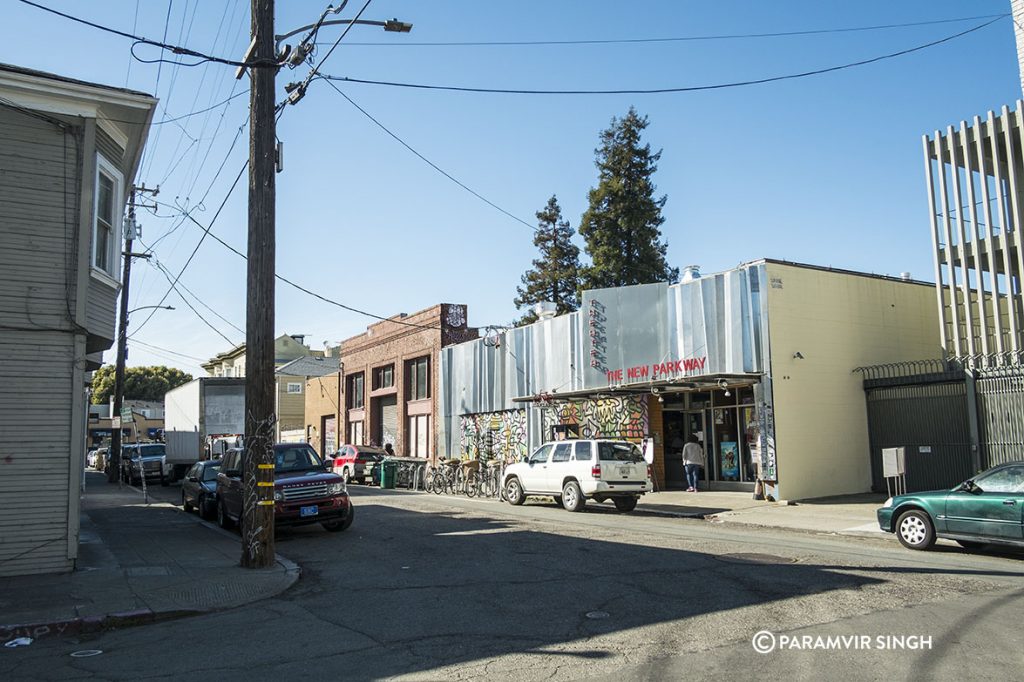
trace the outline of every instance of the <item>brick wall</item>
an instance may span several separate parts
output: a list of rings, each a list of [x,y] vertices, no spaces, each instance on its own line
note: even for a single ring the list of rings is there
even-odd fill
[[[665,489],[665,470],[664,443],[665,439],[662,403],[654,396],[647,396],[648,406],[649,433],[655,437],[654,454],[654,467],[655,490],[661,491]]]
[[[426,415],[428,419],[427,449],[430,457],[437,456],[437,412],[439,381],[439,351],[443,346],[476,338],[477,331],[466,326],[466,309],[465,305],[439,304],[413,314],[381,321],[369,326],[366,332],[342,341],[340,351],[344,375],[342,387],[342,419],[339,423],[341,443],[348,443],[351,424],[361,417],[364,443],[380,439],[380,413],[376,407],[380,399],[394,396],[397,404],[397,436],[393,445],[397,455],[407,455],[412,451],[408,427],[409,415]],[[406,363],[425,356],[429,358],[429,399],[421,401],[410,401]],[[350,376],[363,373],[363,410],[355,411],[346,409],[350,398],[347,394]],[[389,365],[393,366],[393,387],[374,390],[373,370]]]

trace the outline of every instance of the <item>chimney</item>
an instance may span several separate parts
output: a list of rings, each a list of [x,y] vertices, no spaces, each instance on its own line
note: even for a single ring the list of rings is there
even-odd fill
[[[681,279],[682,284],[683,283],[689,282],[700,278],[700,265],[688,265],[683,268]],[[1024,0],[1020,1],[1024,2]]]
[[[1011,10],[1014,27],[1015,39],[1017,52],[1019,73],[1022,86],[1022,94],[1024,94],[1024,0],[1011,0]]]

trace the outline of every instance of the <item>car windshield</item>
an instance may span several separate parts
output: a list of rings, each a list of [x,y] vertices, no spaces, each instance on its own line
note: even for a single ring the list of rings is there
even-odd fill
[[[217,475],[220,469],[220,465],[218,464],[216,465],[209,465],[203,468],[202,472],[202,476],[201,480],[205,482],[210,481],[214,481],[217,479]]]
[[[316,452],[306,446],[275,448],[275,473],[294,472],[315,469],[321,467],[322,463]]]
[[[384,453],[376,451],[359,451],[357,454],[357,459],[371,461],[376,461],[384,458]]]
[[[146,459],[160,457],[165,455],[165,445],[147,445],[145,446],[126,446],[125,450],[130,453],[131,459],[138,459],[141,452],[141,456]]]
[[[620,443],[598,442],[599,459],[602,461],[615,461],[638,462],[643,461],[642,453],[636,445],[629,443]]]

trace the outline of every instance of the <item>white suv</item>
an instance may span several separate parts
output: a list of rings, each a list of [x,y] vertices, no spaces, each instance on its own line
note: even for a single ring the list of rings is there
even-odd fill
[[[618,511],[633,511],[641,494],[652,491],[651,472],[639,448],[632,442],[611,440],[567,440],[547,443],[538,448],[529,458],[506,468],[502,483],[506,498],[513,505],[522,505],[528,495],[551,496],[568,511],[581,511],[587,498],[600,502],[612,498]]]

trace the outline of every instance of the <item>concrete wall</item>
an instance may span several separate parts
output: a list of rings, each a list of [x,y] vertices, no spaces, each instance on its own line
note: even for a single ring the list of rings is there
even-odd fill
[[[334,417],[339,430],[341,423],[341,407],[343,399],[339,390],[340,372],[319,377],[312,378],[306,381],[304,393],[304,412],[305,430],[308,441],[319,453],[324,454],[325,450],[323,427],[324,419]],[[348,441],[339,434],[336,438],[342,438],[336,441],[335,447]]]
[[[781,497],[792,499],[869,491],[871,483],[870,458],[865,398],[860,375],[852,371],[859,366],[941,357],[938,319],[933,285],[768,262],[767,298],[775,413],[775,433]],[[804,358],[793,358],[798,351]]]

